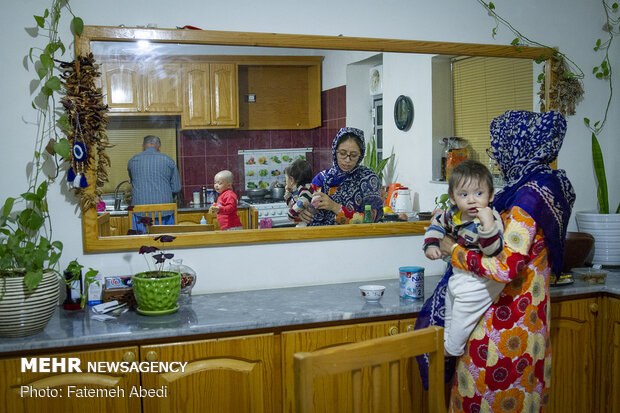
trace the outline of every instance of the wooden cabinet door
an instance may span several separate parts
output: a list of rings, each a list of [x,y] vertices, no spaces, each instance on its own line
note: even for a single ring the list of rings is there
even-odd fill
[[[183,64],[183,83],[184,101],[182,119],[182,128],[187,129],[194,127],[203,127],[211,124],[210,74],[208,64],[201,63],[189,64]]]
[[[401,384],[400,388],[401,400],[400,412],[424,412],[429,411],[428,400],[428,392],[424,391],[417,362],[415,358],[411,358],[401,364]],[[413,331],[415,323],[415,319],[406,319],[399,322],[399,332],[404,332]]]
[[[260,335],[169,344],[142,346],[140,350],[140,359],[148,361],[187,362],[184,372],[154,373],[142,373],[142,387],[153,388],[168,387],[168,398],[143,398],[143,411],[151,413],[159,412],[184,413],[197,412],[240,413],[266,413],[279,412],[280,398],[279,368],[275,338],[272,334]]]
[[[211,123],[216,126],[238,126],[238,119],[237,64],[220,64],[212,63],[210,66],[210,82],[211,104]]]
[[[138,372],[120,373],[122,372],[108,373],[88,372],[87,362],[116,362],[137,360],[138,347],[126,347],[114,349],[55,354],[34,357],[79,358],[82,372],[46,373],[21,372],[21,358],[15,358],[0,360],[0,411],[14,413],[24,412],[53,413],[112,412],[116,413],[141,411],[140,397],[130,394],[132,390],[139,389],[140,379]]]
[[[283,383],[284,412],[289,413],[295,412],[294,374],[293,357],[295,353],[311,351],[341,344],[357,342],[387,335],[398,331],[398,321],[381,322],[334,327],[318,328],[286,332],[282,333]],[[318,379],[315,384],[314,400],[316,413],[348,413],[352,412],[351,387],[350,377],[344,374]],[[369,388],[371,378],[369,369],[363,369],[362,374],[362,388]],[[367,398],[361,402],[364,409],[370,409],[370,392],[366,392]],[[383,370],[384,378],[388,370],[386,366]]]
[[[602,322],[601,343],[599,347],[601,351],[601,378],[600,382],[601,386],[601,403],[599,411],[610,413],[620,413],[620,299],[609,297],[604,299],[605,307],[605,317]]]
[[[102,63],[102,88],[104,95],[104,102],[108,105],[110,112],[141,112],[143,108],[140,67],[139,63],[118,61],[116,62]]]
[[[144,111],[151,113],[161,113],[174,114],[182,112],[182,103],[181,84],[182,86],[181,64],[169,62],[145,66],[144,75],[144,94],[145,98]]]
[[[596,391],[597,375],[596,362],[597,356],[596,333],[596,327],[598,308],[598,298],[590,298],[556,302],[551,304],[551,333],[552,355],[551,390],[548,411],[552,413],[587,412],[593,412],[598,410],[596,406]]]

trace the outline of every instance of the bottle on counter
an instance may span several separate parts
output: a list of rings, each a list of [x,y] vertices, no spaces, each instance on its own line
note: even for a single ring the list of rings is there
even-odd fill
[[[190,267],[184,264],[182,259],[176,258],[172,260],[169,269],[170,271],[179,272],[181,275],[181,286],[179,298],[179,302],[189,302],[190,300],[191,291],[194,286],[196,282],[197,275],[195,271]]]
[[[200,221],[200,224],[207,224],[207,222],[204,216],[205,215],[203,215]]]
[[[373,223],[373,219],[372,214],[371,205],[365,205],[365,210],[363,219],[363,223]]]
[[[208,202],[208,195],[206,186],[202,186],[201,190],[202,194],[202,199],[203,205],[205,205],[206,206]]]

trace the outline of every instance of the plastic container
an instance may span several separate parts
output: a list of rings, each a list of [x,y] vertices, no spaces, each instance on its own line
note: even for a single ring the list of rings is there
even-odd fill
[[[373,219],[372,214],[371,205],[365,205],[365,210],[364,214],[363,223],[373,223]]]
[[[406,299],[419,300],[424,299],[424,268],[416,266],[405,266],[399,268],[400,286],[400,298]]]

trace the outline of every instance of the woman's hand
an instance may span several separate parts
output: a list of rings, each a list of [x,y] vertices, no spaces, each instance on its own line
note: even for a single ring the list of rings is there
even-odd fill
[[[308,223],[312,222],[314,214],[306,209],[302,209],[304,210],[300,211],[297,217],[300,221],[308,224]]]
[[[440,240],[440,245],[439,247],[442,254],[442,256],[447,256],[451,257],[455,246],[457,245],[455,241],[452,237],[448,236],[446,236]]]
[[[331,211],[336,214],[341,210],[341,205],[334,201],[326,194],[322,192],[315,192],[313,195],[313,199],[312,204],[318,209],[322,209]]]

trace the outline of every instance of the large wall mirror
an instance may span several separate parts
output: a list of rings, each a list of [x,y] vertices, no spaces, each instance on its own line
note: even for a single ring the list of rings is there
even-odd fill
[[[379,91],[384,100],[388,120],[395,99],[403,93],[401,85],[432,77],[416,86],[428,102],[416,100],[416,111],[425,105],[430,108],[419,113],[440,113],[452,119],[453,107],[451,92],[440,86],[450,82],[449,67],[455,61],[471,57],[511,58],[530,62],[552,52],[541,48],[517,48],[505,46],[339,37],[184,30],[122,28],[87,26],[75,45],[79,54],[92,52],[102,67],[102,88],[111,101],[110,76],[119,61],[133,62],[143,66],[132,75],[117,78],[123,92],[114,96],[115,109],[110,114],[108,133],[115,145],[109,184],[103,189],[108,205],[114,205],[113,194],[126,192],[126,158],[141,150],[141,139],[146,133],[164,136],[167,147],[162,149],[177,161],[182,178],[183,212],[201,216],[203,209],[191,210],[192,193],[203,185],[209,186],[217,169],[231,169],[235,174],[235,190],[242,196],[249,180],[243,167],[244,151],[303,149],[311,158],[316,171],[331,166],[330,145],[337,128],[346,125],[363,129],[368,137],[376,133],[376,124],[370,114]],[[231,232],[221,231],[189,232],[176,233],[174,247],[182,247],[320,239],[404,235],[424,232],[425,222],[392,222],[367,225],[341,225],[325,227],[252,229]],[[184,64],[209,63],[235,62],[235,72],[231,80],[238,102],[223,107],[217,119],[205,121],[187,113],[187,79],[181,71]],[[153,235],[135,235],[113,234],[100,229],[101,214],[92,209],[84,213],[82,221],[85,252],[135,250]],[[263,90],[288,90],[301,84],[302,104],[319,109],[300,115],[300,109],[289,103],[279,108],[275,99],[268,110],[281,115],[264,124],[265,114],[248,108],[248,102],[265,100]],[[385,154],[395,153],[396,161],[389,174],[392,178],[413,175],[407,168],[407,153],[415,150],[415,143],[404,143],[383,135],[382,144]],[[177,82],[174,88],[157,88],[157,81],[151,84],[146,75],[140,73],[146,67],[168,72],[167,76]],[[380,84],[369,75],[377,67],[381,68],[382,79]],[[538,89],[530,84],[528,91],[534,108]],[[120,220],[127,213],[122,211],[111,211],[109,218]],[[179,108],[155,105],[162,102],[178,102]],[[229,111],[236,111],[238,117],[228,124]],[[450,134],[449,130],[439,129],[432,134]],[[270,67],[266,75],[260,69],[264,66]],[[439,150],[433,142],[433,155]],[[252,82],[259,86],[249,91]],[[298,74],[305,82],[295,81]]]

